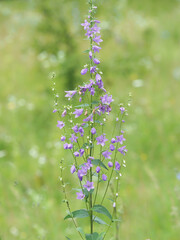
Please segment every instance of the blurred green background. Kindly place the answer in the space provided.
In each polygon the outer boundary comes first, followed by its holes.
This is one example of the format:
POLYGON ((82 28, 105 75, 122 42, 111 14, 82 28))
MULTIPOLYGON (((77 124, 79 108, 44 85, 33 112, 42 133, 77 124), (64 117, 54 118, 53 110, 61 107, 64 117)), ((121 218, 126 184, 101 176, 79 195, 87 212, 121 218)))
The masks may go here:
MULTIPOLYGON (((84 41, 84 33, 80 23, 84 20, 88 6, 85 0, 0 0, 0 7, 0 100, 0 240, 33 240, 37 239, 58 240, 65 239, 64 234, 77 239, 71 222, 64 222, 63 218, 66 213, 65 206, 62 202, 63 196, 58 178, 60 174, 59 167, 59 162, 62 157, 69 158, 69 154, 65 156, 59 139, 60 135, 56 126, 57 116, 52 114, 53 100, 49 75, 53 70, 56 74, 56 81, 61 103, 63 104, 64 90, 69 90, 83 82, 84 78, 80 76, 80 70, 87 60, 87 56, 83 52, 88 46, 88 41, 84 41)), ((130 91, 132 95, 132 105, 126 126, 128 131, 126 138, 128 147, 127 167, 121 180, 120 194, 122 218, 120 233, 120 240, 180 240, 180 162, 180 53, 179 49, 180 41, 180 0, 110 0, 99 0, 98 5, 98 17, 102 22, 102 36, 104 41, 100 55, 105 85, 111 92, 117 102, 126 102, 130 91)), ((72 194, 73 204, 78 205, 72 194)), ((113 240, 111 232, 108 238, 113 240)))

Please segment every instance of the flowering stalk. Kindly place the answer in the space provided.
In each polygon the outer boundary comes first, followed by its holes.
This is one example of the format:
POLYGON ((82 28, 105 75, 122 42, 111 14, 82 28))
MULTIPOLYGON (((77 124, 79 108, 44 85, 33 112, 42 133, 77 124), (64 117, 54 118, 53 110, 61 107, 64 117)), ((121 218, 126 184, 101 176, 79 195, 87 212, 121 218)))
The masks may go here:
MULTIPOLYGON (((69 213, 64 219, 72 219, 76 228, 79 229, 75 219, 89 218, 89 233, 85 234, 79 232, 82 239, 103 240, 107 235, 108 231, 115 220, 118 195, 120 172, 123 166, 121 157, 125 157, 127 150, 124 144, 126 140, 122 128, 125 121, 124 119, 127 114, 126 108, 121 103, 117 112, 116 123, 112 132, 112 136, 109 140, 106 130, 106 122, 110 121, 109 116, 112 110, 113 100, 112 96, 107 91, 102 80, 102 72, 99 67, 101 61, 97 58, 97 54, 101 49, 100 44, 103 40, 101 40, 99 22, 95 17, 97 7, 93 4, 93 0, 89 0, 89 13, 88 17, 82 25, 86 31, 85 36, 89 39, 90 45, 89 49, 84 52, 88 53, 89 63, 85 64, 80 74, 86 77, 89 75, 89 82, 77 87, 75 90, 65 91, 65 96, 68 100, 69 104, 63 107, 59 107, 56 93, 54 87, 53 88, 55 99, 55 108, 52 112, 58 112, 60 118, 58 122, 57 126, 62 132, 61 140, 65 150, 69 150, 73 157, 70 172, 74 176, 74 180, 77 179, 78 188, 76 194, 76 198, 82 201, 85 208, 73 211, 72 212, 68 201, 66 201, 69 213), (105 224, 104 218, 109 218, 110 222, 107 229, 103 233, 99 233, 93 230, 98 227, 94 223, 105 224), (113 198, 112 210, 108 210, 104 205, 107 194, 113 198), (108 192, 108 189, 115 183, 115 195, 108 192), (104 216, 102 220, 99 215, 104 216)), ((63 188, 66 200, 67 198, 65 188, 63 188)), ((53 79, 53 86, 55 85, 53 79)))

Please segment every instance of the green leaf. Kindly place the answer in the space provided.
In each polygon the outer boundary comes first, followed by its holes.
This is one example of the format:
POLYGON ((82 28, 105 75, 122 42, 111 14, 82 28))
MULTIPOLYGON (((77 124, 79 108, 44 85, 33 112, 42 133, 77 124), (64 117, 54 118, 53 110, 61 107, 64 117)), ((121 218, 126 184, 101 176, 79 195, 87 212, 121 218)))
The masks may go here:
POLYGON ((111 220, 112 220, 112 216, 111 215, 107 209, 108 208, 103 207, 105 206, 100 205, 96 205, 91 209, 94 211, 105 215, 111 220))
POLYGON ((90 50, 88 49, 84 51, 82 52, 84 53, 89 53, 90 50))
POLYGON ((101 102, 99 101, 93 101, 92 104, 99 104, 101 102))
POLYGON ((120 219, 113 219, 112 222, 122 222, 122 220, 120 219))
POLYGON ((68 214, 64 219, 65 220, 73 217, 74 218, 82 218, 89 217, 89 215, 88 211, 84 209, 79 209, 81 210, 77 210, 73 212, 72 211, 72 215, 68 214))
POLYGON ((108 169, 104 163, 99 159, 94 159, 92 160, 91 161, 91 162, 93 165, 100 166, 106 169, 107 171, 108 169))
POLYGON ((88 104, 82 104, 80 105, 74 106, 78 108, 80 107, 84 108, 82 107, 88 107, 90 105, 88 104))
POLYGON ((103 240, 103 238, 105 234, 105 232, 102 232, 99 236, 97 240, 103 240))
POLYGON ((105 222, 100 218, 96 216, 93 216, 93 221, 99 224, 105 225, 109 225, 105 222))
POLYGON ((92 234, 86 234, 86 240, 98 240, 99 234, 96 232, 92 234))
POLYGON ((71 240, 70 238, 66 236, 66 239, 71 240))

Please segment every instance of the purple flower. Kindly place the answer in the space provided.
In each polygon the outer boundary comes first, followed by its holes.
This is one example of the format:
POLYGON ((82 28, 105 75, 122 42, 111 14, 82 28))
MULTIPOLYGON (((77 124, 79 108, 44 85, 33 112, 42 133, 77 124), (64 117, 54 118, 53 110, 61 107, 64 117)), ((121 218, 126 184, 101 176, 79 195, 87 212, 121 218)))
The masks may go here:
POLYGON ((92 52, 93 51, 90 51, 89 54, 89 58, 92 59, 92 55, 93 57, 92 52))
POLYGON ((113 167, 113 163, 110 161, 109 160, 108 165, 109 167, 113 167))
POLYGON ((94 184, 93 182, 87 181, 88 182, 84 185, 82 186, 84 187, 88 190, 86 191, 91 191, 89 190, 94 189, 93 183, 94 184))
POLYGON ((97 145, 101 144, 99 145, 104 146, 106 141, 107 141, 109 140, 105 138, 105 134, 102 135, 96 138, 97 142, 97 145))
POLYGON ((94 20, 95 23, 100 23, 100 21, 98 20, 94 20))
POLYGON ((61 141, 65 141, 66 137, 64 136, 62 136, 61 139, 61 141))
POLYGON ((89 121, 93 122, 93 114, 91 114, 85 119, 82 120, 85 122, 89 122, 89 121))
POLYGON ((84 149, 80 149, 79 151, 80 153, 80 157, 82 157, 85 151, 84 149))
POLYGON ((91 132, 93 135, 96 134, 96 129, 93 127, 91 130, 91 132))
POLYGON ((106 96, 105 94, 102 98, 101 96, 101 100, 102 104, 106 104, 110 105, 112 101, 113 102, 115 100, 112 99, 112 95, 110 96, 109 97, 107 93, 106 96))
POLYGON ((62 114, 62 117, 65 117, 67 113, 67 110, 65 109, 62 114))
POLYGON ((80 192, 75 193, 77 194, 77 199, 83 200, 85 197, 85 196, 82 191, 80 192))
POLYGON ((79 100, 80 103, 82 101, 82 97, 80 97, 79 100))
POLYGON ((107 159, 111 159, 110 155, 113 153, 106 151, 105 151, 101 154, 107 159))
POLYGON ((90 24, 86 19, 85 22, 80 25, 84 27, 84 30, 87 30, 89 28, 90 24))
POLYGON ((78 133, 78 126, 76 125, 72 128, 75 133, 78 133))
POLYGON ((122 136, 124 135, 119 135, 121 136, 116 136, 117 141, 115 142, 120 142, 118 143, 123 144, 123 141, 127 140, 122 136))
POLYGON ((65 91, 66 95, 64 96, 69 98, 69 99, 73 97, 77 92, 78 91, 73 90, 75 91, 65 91))
POLYGON ((121 154, 125 155, 125 152, 127 152, 127 150, 126 148, 125 150, 126 146, 121 146, 123 147, 118 148, 118 150, 121 154))
POLYGON ((95 36, 95 38, 93 38, 93 41, 97 43, 98 44, 99 44, 104 41, 102 40, 100 34, 99 36, 95 36))
POLYGON ((90 68, 90 73, 95 73, 96 71, 96 66, 94 66, 90 68))
POLYGON ((56 121, 58 122, 57 127, 61 129, 66 125, 62 122, 64 121, 56 121))
POLYGON ((112 143, 110 146, 110 150, 113 151, 115 150, 115 147, 112 143))
POLYGON ((95 89, 92 87, 91 86, 90 93, 93 97, 95 93, 95 89))
POLYGON ((102 180, 105 181, 107 180, 107 177, 104 173, 102 176, 102 180))
POLYGON ((65 143, 64 145, 64 149, 68 149, 68 143, 65 143))
POLYGON ((71 170, 71 174, 73 174, 76 170, 76 169, 75 165, 72 165, 71 170))
POLYGON ((116 143, 116 142, 115 138, 112 138, 111 143, 116 143))
POLYGON ((100 64, 100 61, 99 60, 95 58, 94 60, 93 58, 93 62, 96 64, 100 64))
POLYGON ((120 107, 121 114, 123 114, 125 110, 125 108, 124 107, 120 107))
POLYGON ((76 137, 74 133, 73 135, 72 133, 71 138, 68 139, 73 143, 73 142, 77 142, 78 137, 77 136, 76 137))
POLYGON ((96 25, 98 24, 95 23, 93 29, 92 27, 92 31, 95 33, 93 34, 100 33, 100 29, 102 29, 96 25))
POLYGON ((85 109, 74 109, 76 110, 72 113, 75 114, 75 118, 77 118, 82 115, 82 114, 84 110, 85 109))
POLYGON ((80 171, 79 169, 77 175, 80 181, 82 181, 83 177, 81 173, 81 169, 80 171))
POLYGON ((79 152, 74 152, 74 156, 76 157, 79 157, 79 152))
POLYGON ((79 130, 78 130, 81 135, 82 138, 84 134, 84 129, 81 127, 79 127, 79 130))
POLYGON ((90 159, 89 160, 88 158, 87 163, 85 163, 85 167, 89 170, 92 166, 93 168, 93 166, 90 159))
POLYGON ((54 108, 53 113, 57 112, 57 109, 55 109, 54 108))
POLYGON ((123 124, 125 121, 126 120, 122 120, 123 124))
POLYGON ((92 48, 95 54, 97 51, 99 54, 99 49, 100 51, 101 47, 94 45, 92 48))
POLYGON ((115 167, 117 171, 119 171, 121 166, 120 166, 119 162, 116 161, 115 163, 115 167))
POLYGON ((85 75, 87 73, 88 69, 89 68, 86 68, 81 70, 81 75, 85 75))
POLYGON ((103 83, 100 75, 98 74, 96 74, 96 84, 99 88, 103 88, 103 83))
POLYGON ((68 149, 72 149, 73 148, 73 144, 68 144, 68 149))
POLYGON ((101 170, 102 169, 98 166, 97 165, 96 171, 98 174, 101 170))

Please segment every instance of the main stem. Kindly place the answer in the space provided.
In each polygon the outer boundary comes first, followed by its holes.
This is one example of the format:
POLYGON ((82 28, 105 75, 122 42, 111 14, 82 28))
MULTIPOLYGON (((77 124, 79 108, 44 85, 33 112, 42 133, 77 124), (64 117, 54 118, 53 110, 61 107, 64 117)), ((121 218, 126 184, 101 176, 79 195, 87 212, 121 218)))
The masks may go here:
MULTIPOLYGON (((90 193, 89 202, 90 218, 90 233, 93 234, 93 215, 92 206, 93 208, 92 203, 93 205, 92 197, 92 193, 90 193)), ((93 21, 92 23, 93 18, 92 13, 93 8, 93 4, 92 0, 90 0, 90 8, 91 12, 90 15, 91 27, 92 29, 93 21)), ((90 131, 91 139, 90 137, 91 141, 91 145, 92 144, 90 148, 90 156, 92 156, 93 139, 93 136, 91 132, 90 131)), ((90 41, 90 50, 92 53, 92 48, 93 40, 91 36, 90 41)), ((92 182, 92 169, 90 166, 90 182, 92 182)), ((91 114, 92 112, 92 94, 91 96, 91 114)), ((92 66, 92 58, 90 61, 90 69, 92 66)), ((92 73, 90 74, 91 76, 91 80, 92 78, 92 73)), ((91 128, 92 130, 93 125, 92 123, 91 128)))

